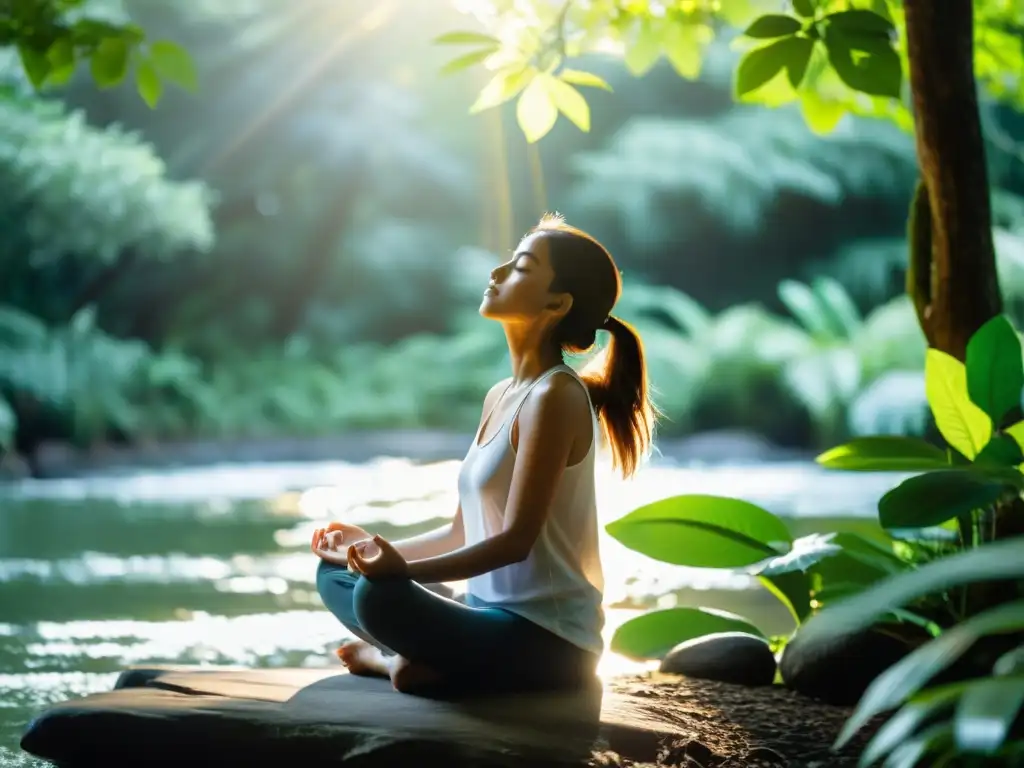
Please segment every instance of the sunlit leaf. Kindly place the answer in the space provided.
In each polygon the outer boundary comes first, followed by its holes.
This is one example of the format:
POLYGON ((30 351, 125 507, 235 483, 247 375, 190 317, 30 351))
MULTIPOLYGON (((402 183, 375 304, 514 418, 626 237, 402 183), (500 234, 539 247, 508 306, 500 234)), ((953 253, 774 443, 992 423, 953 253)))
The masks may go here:
POLYGON ((840 101, 827 99, 813 91, 803 91, 801 95, 801 111, 808 126, 815 134, 826 135, 833 132, 847 112, 847 106, 840 101))
POLYGON ((657 62, 662 52, 660 36, 651 19, 647 17, 643 17, 638 21, 634 38, 627 45, 624 57, 625 66, 632 75, 638 77, 647 73, 657 62))
POLYGON ((1024 420, 1004 429, 1005 433, 1015 440, 1020 447, 1024 450, 1024 420))
POLYGON ((700 75, 703 64, 703 51, 707 43, 713 35, 708 27, 703 25, 677 23, 669 25, 665 30, 663 37, 663 50, 670 63, 678 75, 686 79, 695 80, 700 75))
POLYGON ((480 49, 482 50, 472 51, 447 62, 440 70, 441 75, 449 75, 466 69, 474 65, 484 61, 492 55, 496 49, 480 49))
POLYGON ((50 65, 50 71, 47 79, 48 83, 56 85, 66 84, 74 73, 76 66, 76 58, 74 46, 70 38, 66 37, 61 37, 52 44, 47 52, 47 58, 50 65))
POLYGON ((923 471, 947 468, 950 463, 945 451, 919 438, 900 436, 870 436, 857 438, 824 452, 815 459, 818 464, 831 469, 854 471, 923 471))
POLYGON ((603 89, 611 92, 612 88, 606 81, 597 75, 590 72, 568 68, 563 70, 557 75, 560 79, 567 83, 583 87, 594 87, 603 89))
POLYGON ((645 613, 622 624, 613 635, 610 645, 612 651, 634 659, 661 659, 678 644, 705 635, 722 632, 742 632, 762 637, 763 633, 742 616, 706 608, 682 607, 645 613))
POLYGON ((557 121, 558 109, 554 101, 551 90, 546 81, 550 79, 550 75, 541 74, 533 79, 525 88, 518 101, 516 114, 518 123, 529 143, 534 143, 547 134, 557 121))
POLYGON ((473 114, 495 107, 513 98, 537 76, 538 72, 535 67, 515 67, 498 71, 494 76, 483 88, 469 111, 473 114))
POLYGON ((966 352, 967 385, 970 399, 990 416, 997 425, 1007 413, 1021 404, 1021 394, 1024 389, 1024 366, 1019 335, 1005 315, 999 315, 986 322, 969 340, 966 352))
POLYGON ((590 108, 585 98, 576 88, 558 78, 543 74, 543 83, 549 91, 553 102, 559 111, 563 114, 583 132, 588 132, 590 128, 590 108))
POLYGON ((644 506, 609 524, 607 530, 611 536, 626 546, 660 561, 696 567, 735 568, 748 566, 765 559, 788 551, 792 543, 791 534, 782 520, 758 506, 742 500, 724 497, 701 495, 684 495, 664 499, 644 506))
POLYGON ((926 353, 925 376, 926 395, 939 430, 946 441, 968 459, 974 459, 990 439, 992 432, 992 423, 988 415, 972 402, 968 394, 966 369, 963 363, 946 353, 930 347, 926 353))
POLYGON ((470 44, 476 44, 494 47, 500 46, 500 40, 493 36, 482 33, 469 31, 453 31, 439 36, 434 39, 434 44, 445 45, 470 44))

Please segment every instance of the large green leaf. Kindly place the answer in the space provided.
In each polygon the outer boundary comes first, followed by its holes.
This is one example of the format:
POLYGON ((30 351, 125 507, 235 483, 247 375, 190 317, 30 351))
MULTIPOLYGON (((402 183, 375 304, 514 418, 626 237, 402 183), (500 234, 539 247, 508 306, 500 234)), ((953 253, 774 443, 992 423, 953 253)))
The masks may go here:
POLYGON ((1016 467, 1024 463, 1024 450, 1021 446, 1012 436, 1005 434, 996 434, 975 458, 975 464, 979 465, 979 469, 987 466, 1008 468, 1009 467, 1016 467))
POLYGON ((1024 704, 1024 674, 1011 677, 1001 677, 980 680, 972 683, 964 690, 957 707, 954 728, 957 746, 966 752, 992 755, 1002 747, 1024 704))
POLYGON ((842 81, 853 89, 875 96, 898 98, 901 94, 902 78, 902 66, 899 55, 891 43, 895 31, 891 22, 872 11, 861 9, 852 9, 831 14, 827 18, 824 39, 830 62, 842 81))
POLYGON ((919 438, 900 436, 869 436, 854 439, 847 443, 826 451, 816 458, 817 463, 827 468, 851 471, 926 471, 948 467, 950 463, 947 452, 919 438))
POLYGON ((661 659, 678 644, 705 635, 722 632, 743 632, 763 637, 763 633, 746 619, 738 615, 706 608, 683 607, 648 612, 623 623, 615 632, 610 644, 611 650, 633 659, 661 659))
MULTIPOLYGON (((845 743, 872 718, 899 705, 914 695, 929 681, 958 659, 982 637, 989 634, 1024 630, 1024 601, 1017 601, 986 611, 951 629, 917 649, 876 678, 864 693, 855 711, 846 723, 837 741, 840 745, 845 743)), ((825 610, 817 618, 827 615, 825 610)))
POLYGON ((568 83, 556 77, 543 75, 543 82, 550 92, 551 98, 557 109, 579 128, 582 132, 589 132, 591 124, 590 108, 586 100, 578 90, 568 83))
POLYGON ((966 686, 963 682, 926 690, 912 698, 882 725, 862 753, 860 761, 861 765, 873 765, 915 735, 919 727, 945 708, 951 709, 966 686))
POLYGON ((882 496, 878 506, 880 524, 886 528, 916 528, 936 526, 960 515, 991 506, 1009 491, 1009 487, 1004 483, 969 469, 949 469, 930 472, 910 478, 882 496))
POLYGON ((93 55, 90 64, 92 74, 96 84, 102 88, 111 87, 120 83, 126 75, 130 50, 127 42, 120 38, 106 38, 101 41, 93 55))
POLYGON ((741 568, 788 551, 792 543, 792 538, 784 522, 763 508, 742 500, 706 495, 680 495, 646 505, 607 525, 606 529, 611 536, 626 546, 657 560, 690 567, 741 568))
POLYGON ((841 637, 868 627, 880 616, 924 596, 939 593, 955 586, 982 581, 1024 578, 1024 560, 1021 556, 1021 543, 1019 539, 1008 539, 984 545, 976 549, 945 557, 908 572, 891 577, 840 603, 829 607, 807 621, 801 631, 804 642, 829 644, 841 637))
POLYGON ((166 40, 159 40, 152 43, 149 50, 151 61, 162 78, 186 90, 193 91, 198 87, 198 75, 193 61, 188 52, 176 43, 166 40))
POLYGON ((998 424, 1011 409, 1020 406, 1022 389, 1024 389, 1024 370, 1020 338, 1009 320, 1002 314, 985 323, 969 340, 966 353, 966 365, 968 392, 972 401, 988 414, 994 423, 998 424))
POLYGON ((992 422, 989 416, 971 401, 968 392, 966 366, 955 358, 939 350, 929 348, 926 353, 925 374, 926 395, 940 432, 949 444, 968 459, 974 459, 989 441, 992 433, 992 422))

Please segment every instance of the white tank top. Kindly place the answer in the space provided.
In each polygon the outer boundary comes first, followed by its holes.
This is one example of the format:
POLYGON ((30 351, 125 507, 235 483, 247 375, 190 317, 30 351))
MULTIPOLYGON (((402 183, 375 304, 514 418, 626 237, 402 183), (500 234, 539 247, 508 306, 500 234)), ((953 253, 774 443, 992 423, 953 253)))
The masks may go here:
MULTIPOLYGON (((521 616, 584 649, 599 654, 603 649, 603 577, 599 552, 595 480, 595 456, 599 428, 592 403, 590 409, 594 427, 590 448, 583 460, 565 468, 554 493, 548 517, 527 559, 469 579, 467 592, 475 605, 499 607, 521 616)), ((462 463, 458 483, 467 547, 502 532, 516 455, 512 442, 512 427, 526 399, 539 382, 560 372, 570 375, 586 388, 574 370, 561 364, 544 373, 526 390, 519 402, 489 440, 480 444, 482 430, 488 428, 493 407, 462 463)))

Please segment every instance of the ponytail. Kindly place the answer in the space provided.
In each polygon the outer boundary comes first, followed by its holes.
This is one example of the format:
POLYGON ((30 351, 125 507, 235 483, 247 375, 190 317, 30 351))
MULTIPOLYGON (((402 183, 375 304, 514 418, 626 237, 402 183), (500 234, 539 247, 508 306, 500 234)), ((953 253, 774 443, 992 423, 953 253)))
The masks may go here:
POLYGON ((642 341, 636 331, 627 323, 609 314, 602 327, 612 336, 609 344, 584 370, 582 376, 588 388, 612 454, 613 464, 626 477, 632 476, 650 446, 658 412, 649 399, 647 373, 642 341))

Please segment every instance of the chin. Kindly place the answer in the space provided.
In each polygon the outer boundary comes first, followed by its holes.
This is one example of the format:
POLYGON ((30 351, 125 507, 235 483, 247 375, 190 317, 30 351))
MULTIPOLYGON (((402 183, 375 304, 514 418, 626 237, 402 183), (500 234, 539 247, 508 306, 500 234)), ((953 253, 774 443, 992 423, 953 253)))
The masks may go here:
POLYGON ((498 308, 495 307, 491 297, 485 296, 478 309, 478 313, 483 317, 489 319, 496 319, 499 315, 498 308))

